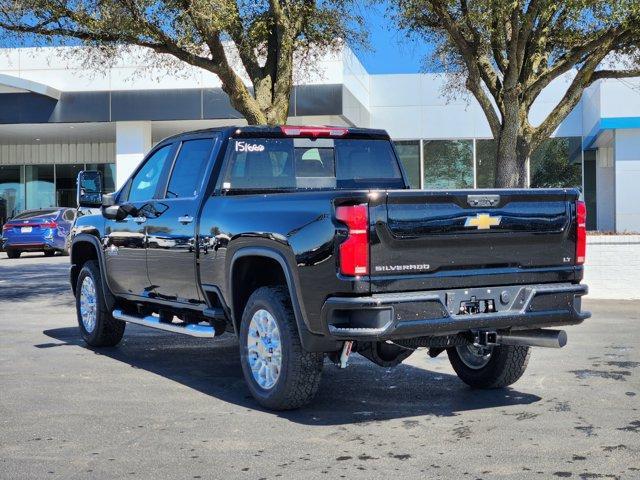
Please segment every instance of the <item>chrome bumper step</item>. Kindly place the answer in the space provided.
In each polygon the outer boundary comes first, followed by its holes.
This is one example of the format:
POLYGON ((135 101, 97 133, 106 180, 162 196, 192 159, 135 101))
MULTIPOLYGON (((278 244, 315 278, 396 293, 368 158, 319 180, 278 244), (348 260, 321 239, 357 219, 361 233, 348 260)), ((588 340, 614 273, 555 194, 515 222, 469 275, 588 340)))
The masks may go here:
POLYGON ((160 330, 183 334, 200 338, 215 338, 215 328, 209 325, 193 324, 181 324, 160 322, 159 317, 152 315, 142 317, 126 314, 122 311, 117 309, 112 312, 112 316, 116 319, 130 323, 136 324, 160 330))

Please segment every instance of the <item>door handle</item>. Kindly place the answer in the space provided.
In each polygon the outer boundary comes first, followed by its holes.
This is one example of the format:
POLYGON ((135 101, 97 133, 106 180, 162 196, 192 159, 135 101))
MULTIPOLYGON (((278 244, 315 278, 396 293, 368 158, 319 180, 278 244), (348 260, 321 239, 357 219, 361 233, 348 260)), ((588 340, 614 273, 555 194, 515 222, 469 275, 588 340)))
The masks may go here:
POLYGON ((185 225, 190 223, 193 221, 193 217, 189 216, 191 215, 186 215, 178 218, 178 220, 181 224, 185 225))
POLYGON ((147 220, 147 218, 143 216, 136 216, 138 217, 133 217, 133 221, 138 224, 141 224, 146 222, 147 220))

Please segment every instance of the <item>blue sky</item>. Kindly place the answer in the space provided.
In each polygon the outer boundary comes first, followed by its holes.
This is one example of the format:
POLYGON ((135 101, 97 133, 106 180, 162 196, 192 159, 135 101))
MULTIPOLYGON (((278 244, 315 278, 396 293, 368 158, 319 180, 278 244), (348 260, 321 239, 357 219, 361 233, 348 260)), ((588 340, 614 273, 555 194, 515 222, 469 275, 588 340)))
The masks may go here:
POLYGON ((386 2, 381 2, 376 6, 368 7, 365 16, 369 33, 371 48, 370 50, 355 52, 369 73, 415 73, 423 70, 423 60, 430 50, 430 46, 422 41, 408 39, 405 33, 397 30, 392 20, 384 17, 386 2))
MULTIPOLYGON (((430 50, 429 45, 425 42, 413 39, 408 39, 405 33, 397 30, 392 19, 388 18, 385 14, 389 4, 387 0, 381 0, 375 5, 368 2, 361 3, 357 2, 354 8, 361 8, 366 21, 366 27, 369 33, 370 48, 357 50, 356 54, 369 73, 375 74, 380 73, 415 73, 423 70, 423 60, 430 50)), ((16 46, 5 39, 0 39, 0 48, 16 46)), ((27 40, 19 46, 28 46, 32 44, 31 40, 27 40)), ((74 42, 69 40, 61 42, 67 44, 74 42)))

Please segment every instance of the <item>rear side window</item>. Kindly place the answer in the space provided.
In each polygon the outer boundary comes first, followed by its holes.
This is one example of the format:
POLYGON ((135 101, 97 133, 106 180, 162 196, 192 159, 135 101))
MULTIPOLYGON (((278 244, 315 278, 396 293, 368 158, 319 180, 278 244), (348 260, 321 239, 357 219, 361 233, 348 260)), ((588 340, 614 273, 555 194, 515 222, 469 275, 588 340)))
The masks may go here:
POLYGON ((404 182, 398 162, 390 142, 386 140, 352 139, 335 140, 331 139, 231 139, 227 170, 224 181, 223 188, 235 190, 252 189, 265 190, 360 188, 404 188, 404 182))
POLYGON ((213 145, 213 139, 197 139, 183 142, 180 149, 174 164, 166 194, 166 198, 181 198, 197 196, 204 174, 204 170, 213 145))

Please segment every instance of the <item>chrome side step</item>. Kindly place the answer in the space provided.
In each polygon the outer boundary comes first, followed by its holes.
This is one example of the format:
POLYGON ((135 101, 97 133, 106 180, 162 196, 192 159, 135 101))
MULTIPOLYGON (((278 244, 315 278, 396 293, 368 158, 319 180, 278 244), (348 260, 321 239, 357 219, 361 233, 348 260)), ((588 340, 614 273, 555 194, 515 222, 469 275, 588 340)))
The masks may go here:
POLYGON ((136 324, 156 329, 202 338, 215 338, 215 331, 213 327, 209 325, 162 323, 158 317, 151 315, 143 317, 126 314, 117 308, 112 312, 112 316, 116 319, 130 323, 136 324))

